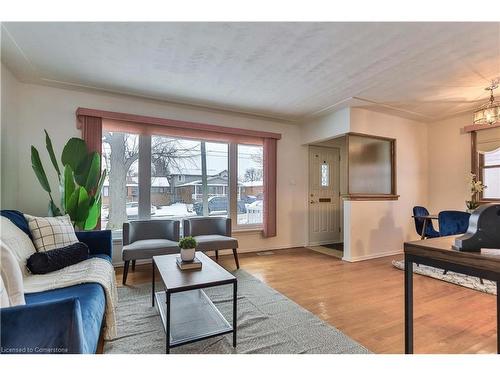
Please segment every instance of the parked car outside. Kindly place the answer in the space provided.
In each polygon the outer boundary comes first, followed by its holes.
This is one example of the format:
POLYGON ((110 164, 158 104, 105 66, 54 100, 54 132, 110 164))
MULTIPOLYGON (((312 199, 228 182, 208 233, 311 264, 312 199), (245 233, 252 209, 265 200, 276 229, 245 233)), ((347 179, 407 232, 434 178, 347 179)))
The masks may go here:
POLYGON ((250 204, 256 201, 257 201, 258 198, 256 196, 250 195, 246 195, 242 197, 242 199, 246 205, 250 204))
MULTIPOLYGON (((209 216, 213 212, 217 212, 223 214, 227 214, 228 209, 229 205, 228 198, 227 196, 217 196, 215 197, 210 197, 208 200, 208 210, 209 216)), ((196 202, 193 207, 197 215, 199 216, 203 215, 203 202, 196 202)), ((238 213, 245 213, 246 211, 245 202, 242 200, 237 201, 238 213)))

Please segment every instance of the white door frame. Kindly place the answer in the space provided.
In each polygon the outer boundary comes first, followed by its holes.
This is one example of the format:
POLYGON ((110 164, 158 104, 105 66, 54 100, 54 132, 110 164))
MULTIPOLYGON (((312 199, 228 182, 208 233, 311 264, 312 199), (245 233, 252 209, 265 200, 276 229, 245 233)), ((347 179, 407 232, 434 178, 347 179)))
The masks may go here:
POLYGON ((321 146, 313 145, 308 145, 308 175, 307 204, 307 240, 306 242, 308 246, 316 246, 324 244, 339 243, 343 243, 343 227, 342 206, 341 208, 342 201, 340 198, 340 175, 341 171, 340 166, 340 160, 336 161, 337 163, 337 173, 336 178, 334 183, 338 186, 338 192, 336 197, 337 201, 337 222, 340 230, 336 239, 321 241, 317 241, 312 244, 311 241, 311 206, 310 202, 311 198, 311 185, 310 181, 311 175, 311 159, 310 161, 311 153, 311 149, 317 148, 320 149, 333 149, 337 150, 340 157, 341 153, 340 148, 336 147, 321 146))

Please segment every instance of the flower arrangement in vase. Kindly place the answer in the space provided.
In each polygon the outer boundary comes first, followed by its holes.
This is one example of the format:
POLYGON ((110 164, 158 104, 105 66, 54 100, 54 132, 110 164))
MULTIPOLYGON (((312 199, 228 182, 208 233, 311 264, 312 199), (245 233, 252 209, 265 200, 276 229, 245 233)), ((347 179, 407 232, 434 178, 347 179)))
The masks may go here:
POLYGON ((466 200, 467 211, 470 212, 474 211, 479 205, 478 199, 478 194, 482 192, 487 188, 482 181, 478 180, 476 174, 470 173, 468 177, 468 182, 470 194, 470 200, 466 200))

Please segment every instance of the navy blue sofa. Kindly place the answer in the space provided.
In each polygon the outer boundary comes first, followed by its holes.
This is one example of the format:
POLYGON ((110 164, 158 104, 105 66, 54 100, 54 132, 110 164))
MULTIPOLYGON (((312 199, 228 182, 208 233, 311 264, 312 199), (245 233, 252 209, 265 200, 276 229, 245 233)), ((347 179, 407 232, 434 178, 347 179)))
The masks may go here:
MULTIPOLYGON (((1 340, 0 345, 2 353, 92 353, 96 352, 103 323, 105 307, 105 294, 101 285, 96 283, 88 283, 42 292, 25 294, 26 305, 0 309, 0 332, 1 340)), ((111 262, 112 254, 112 247, 111 230, 76 232, 78 239, 88 245, 91 256, 105 259, 111 262)), ((28 227, 22 215, 10 214, 3 211, 1 216, 6 216, 25 232, 28 227)))

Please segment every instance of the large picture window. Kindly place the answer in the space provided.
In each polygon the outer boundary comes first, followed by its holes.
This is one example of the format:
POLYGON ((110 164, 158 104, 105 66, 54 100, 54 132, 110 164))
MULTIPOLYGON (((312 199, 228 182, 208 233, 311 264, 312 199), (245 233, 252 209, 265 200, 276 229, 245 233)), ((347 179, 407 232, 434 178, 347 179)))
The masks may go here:
POLYGON ((224 216, 233 218, 234 227, 254 227, 261 228, 263 223, 263 147, 259 145, 235 145, 232 149, 228 143, 188 139, 158 135, 141 135, 129 133, 107 131, 104 128, 102 142, 102 164, 109 172, 109 176, 104 185, 103 203, 101 217, 101 227, 114 230, 120 230, 124 222, 139 219, 181 219, 194 216, 224 216), (229 162, 231 157, 237 160, 235 171, 230 171, 229 162), (230 173, 234 173, 238 177, 233 179, 236 183, 231 187, 230 173), (236 196, 236 200, 229 199, 232 193, 236 196), (235 200, 235 208, 230 207, 235 200), (232 156, 230 150, 234 150, 232 156))
POLYGON ((277 156, 278 144, 281 134, 247 128, 223 126, 212 124, 79 107, 76 111, 77 120, 76 124, 90 150, 102 153, 102 167, 109 171, 108 179, 103 187, 103 200, 100 227, 116 230, 121 229, 124 222, 135 219, 178 218, 193 216, 226 216, 231 218, 233 229, 260 229, 265 238, 277 236, 277 156))

